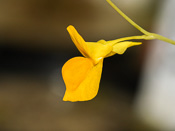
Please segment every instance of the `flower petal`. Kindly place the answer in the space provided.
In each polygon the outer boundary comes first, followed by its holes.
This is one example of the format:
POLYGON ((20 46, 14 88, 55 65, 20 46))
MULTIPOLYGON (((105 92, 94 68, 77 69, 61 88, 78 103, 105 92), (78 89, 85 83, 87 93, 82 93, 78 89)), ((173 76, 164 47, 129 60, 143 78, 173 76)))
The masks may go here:
POLYGON ((84 40, 77 31, 72 25, 70 25, 67 27, 67 31, 68 31, 70 35, 72 40, 76 46, 83 56, 88 57, 88 54, 86 52, 87 48, 86 44, 84 40))
POLYGON ((66 89, 72 91, 76 90, 76 89, 85 78, 86 77, 88 72, 92 69, 93 65, 92 61, 90 59, 82 57, 75 57, 69 60, 63 65, 62 70, 63 79, 64 79, 66 85, 66 89))
POLYGON ((71 25, 67 27, 67 29, 72 39, 72 40, 78 49, 82 54, 83 56, 91 58, 93 60, 94 64, 96 64, 108 54, 111 52, 112 48, 112 46, 108 44, 109 45, 103 44, 107 42, 103 40, 101 40, 97 42, 85 42, 84 40, 77 31, 72 25, 71 25))
POLYGON ((80 101, 85 101, 93 99, 97 94, 98 92, 102 69, 103 61, 102 59, 98 64, 94 66, 91 59, 87 58, 80 57, 76 57, 71 59, 63 66, 62 72, 63 78, 65 82, 66 86, 66 90, 65 93, 63 100, 66 101, 73 101, 71 102, 80 101))
POLYGON ((135 42, 127 41, 123 41, 125 42, 120 42, 114 45, 111 53, 108 54, 107 57, 115 55, 116 53, 119 54, 123 54, 126 50, 128 48, 132 46, 143 44, 140 42, 135 42))

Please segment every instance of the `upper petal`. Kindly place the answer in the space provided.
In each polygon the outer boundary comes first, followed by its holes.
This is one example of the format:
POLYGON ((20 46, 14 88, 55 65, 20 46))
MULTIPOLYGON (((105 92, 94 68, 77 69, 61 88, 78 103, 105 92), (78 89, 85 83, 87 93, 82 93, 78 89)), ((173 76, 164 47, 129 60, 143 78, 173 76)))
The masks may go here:
POLYGON ((71 102, 80 101, 86 101, 92 99, 96 96, 98 92, 102 69, 103 60, 101 60, 98 64, 94 65, 93 64, 91 60, 92 59, 80 57, 76 57, 71 59, 68 61, 68 64, 72 66, 71 69, 67 69, 71 66, 67 66, 67 62, 65 65, 62 70, 63 79, 64 79, 66 85, 66 89, 65 94, 63 100, 66 101, 73 101, 71 102), (65 77, 68 77, 68 80, 66 80, 67 78, 65 77))
POLYGON ((92 59, 94 63, 95 64, 96 64, 108 54, 112 51, 112 46, 109 44, 103 44, 107 42, 103 40, 96 42, 85 42, 84 40, 77 31, 72 25, 71 25, 67 27, 67 29, 72 39, 72 40, 78 49, 82 54, 83 55, 86 57, 88 57, 92 59))
POLYGON ((68 31, 70 35, 72 40, 76 46, 83 56, 88 57, 87 50, 88 50, 86 44, 84 40, 74 27, 71 25, 70 24, 67 28, 67 32, 68 31))

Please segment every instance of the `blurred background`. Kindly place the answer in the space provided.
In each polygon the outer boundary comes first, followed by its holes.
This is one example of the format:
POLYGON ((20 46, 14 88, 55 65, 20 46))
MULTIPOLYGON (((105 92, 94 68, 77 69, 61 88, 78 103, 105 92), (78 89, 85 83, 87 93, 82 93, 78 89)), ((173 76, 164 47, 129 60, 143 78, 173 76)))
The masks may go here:
MULTIPOLYGON (((64 63, 70 58, 81 55, 76 48, 70 38, 66 28, 70 24, 76 28, 86 41, 97 41, 101 39, 110 40, 116 39, 122 37, 137 35, 142 34, 138 31, 125 20, 104 0, 81 0, 77 1, 73 0, 18 0, 1 0, 0 3, 0 91, 0 130, 5 130, 12 131, 16 130, 37 131, 75 131, 132 131, 158 131, 162 129, 160 125, 149 119, 148 122, 141 117, 143 107, 147 106, 142 99, 144 92, 144 78, 145 63, 149 63, 146 59, 153 57, 147 55, 155 42, 143 41, 144 45, 130 48, 122 55, 117 55, 105 59, 99 93, 93 100, 86 102, 78 102, 74 103, 62 101, 65 89, 61 74, 61 69, 64 63)), ((160 26, 158 19, 170 26, 171 16, 164 13, 164 5, 172 0, 114 0, 113 2, 134 21, 145 29, 152 32, 162 32, 157 30, 160 26)), ((161 45, 167 45, 166 42, 161 45)), ((166 32, 165 36, 169 36, 166 32)))

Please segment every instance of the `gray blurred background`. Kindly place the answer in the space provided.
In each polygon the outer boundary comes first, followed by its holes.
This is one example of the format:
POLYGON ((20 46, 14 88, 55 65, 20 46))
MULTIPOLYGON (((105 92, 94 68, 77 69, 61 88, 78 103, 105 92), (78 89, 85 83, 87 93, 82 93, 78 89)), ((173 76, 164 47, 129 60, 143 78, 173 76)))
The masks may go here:
MULTIPOLYGON (((105 59, 102 78, 98 95, 93 100, 86 102, 79 102, 75 103, 67 102, 63 102, 62 98, 64 94, 65 88, 61 75, 61 69, 64 63, 70 58, 81 55, 76 48, 70 38, 65 28, 72 23, 86 41, 97 41, 101 39, 111 40, 126 36, 141 35, 141 33, 134 28, 125 20, 104 0, 81 0, 77 1, 73 0, 14 0, 1 0, 0 3, 0 92, 0 130, 5 130, 12 131, 16 130, 35 131, 100 131, 151 131, 159 130, 154 127, 147 124, 137 117, 133 110, 134 102, 136 96, 138 92, 138 87, 142 69, 149 41, 143 41, 144 45, 130 48, 122 55, 116 55, 110 58, 105 59)), ((163 5, 165 0, 114 0, 114 3, 134 21, 145 29, 153 32, 153 26, 157 15, 163 5)))

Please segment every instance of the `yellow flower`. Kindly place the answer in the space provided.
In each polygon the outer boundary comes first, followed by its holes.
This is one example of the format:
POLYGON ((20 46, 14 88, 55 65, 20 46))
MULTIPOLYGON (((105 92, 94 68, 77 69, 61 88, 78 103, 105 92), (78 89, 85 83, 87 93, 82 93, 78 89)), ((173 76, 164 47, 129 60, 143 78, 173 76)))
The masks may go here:
POLYGON ((84 40, 79 34, 74 27, 70 25, 67 29, 70 35, 72 40, 78 49, 84 57, 75 57, 67 61, 64 65, 62 69, 62 74, 64 82, 65 82, 66 88, 65 94, 63 100, 66 101, 73 101, 71 102, 80 101, 85 101, 93 99, 97 94, 99 89, 99 85, 101 77, 103 62, 103 58, 111 56, 117 53, 119 54, 123 54, 128 47, 141 44, 140 42, 132 42, 126 41, 119 42, 115 40, 111 41, 107 41, 101 40, 97 42, 85 42, 84 40))
POLYGON ((123 54, 129 46, 130 47, 135 45, 139 45, 142 43, 140 42, 132 42, 127 40, 139 39, 143 39, 148 40, 158 39, 175 45, 175 41, 154 33, 151 33, 145 30, 138 25, 127 16, 116 6, 110 1, 112 0, 107 0, 108 3, 124 18, 132 25, 144 34, 145 35, 138 36, 134 36, 122 38, 110 41, 101 40, 97 42, 85 42, 84 40, 79 34, 73 26, 68 26, 67 29, 74 43, 83 56, 84 57, 75 57, 67 61, 64 65, 62 69, 62 74, 64 82, 65 82, 66 88, 65 94, 63 100, 66 101, 73 101, 71 102, 80 101, 85 101, 93 99, 97 94, 99 89, 99 85, 101 77, 103 63, 103 59, 107 57, 112 56, 116 54, 123 54))

